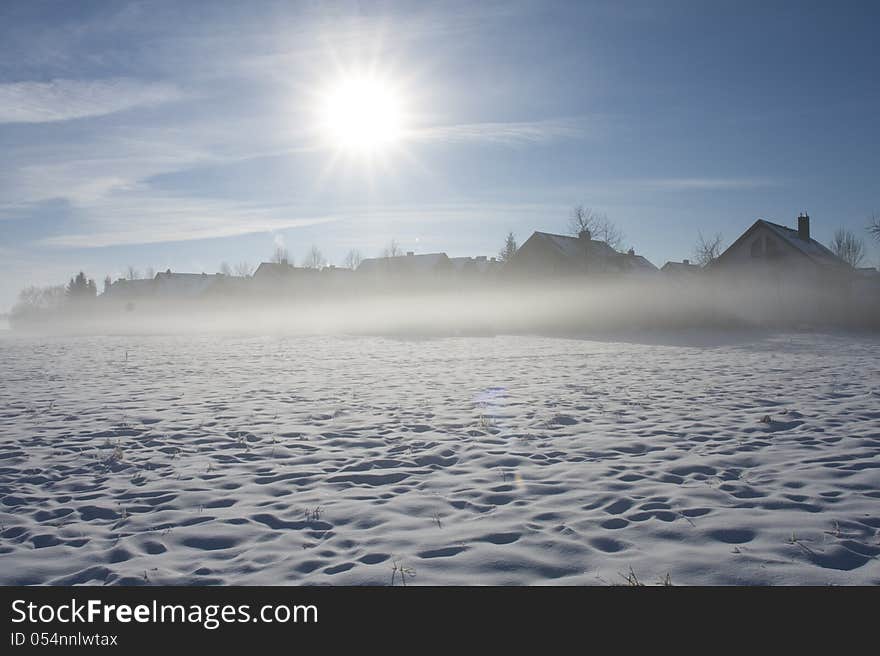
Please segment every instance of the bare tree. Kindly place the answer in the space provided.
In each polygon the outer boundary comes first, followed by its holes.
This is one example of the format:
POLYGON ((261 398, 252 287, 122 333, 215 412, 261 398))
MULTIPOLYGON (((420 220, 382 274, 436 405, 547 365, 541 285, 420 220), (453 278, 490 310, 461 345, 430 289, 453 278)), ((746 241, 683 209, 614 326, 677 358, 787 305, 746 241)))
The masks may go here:
POLYGON ((220 264, 219 273, 225 276, 230 277, 234 274, 233 273, 231 266, 225 261, 220 264))
POLYGON ((242 261, 235 266, 235 274, 241 277, 249 277, 253 274, 253 269, 251 265, 246 261, 242 261))
POLYGON ((510 261, 517 251, 519 249, 513 232, 509 232, 506 237, 505 244, 499 253, 498 257, 500 261, 505 263, 510 261))
POLYGON ((303 266, 307 268, 316 269, 320 269, 324 267, 326 263, 326 261, 321 252, 315 245, 312 245, 304 260, 303 266))
POLYGON ((47 287, 39 287, 31 286, 24 289, 19 293, 18 300, 11 310, 10 315, 14 317, 23 316, 36 311, 59 309, 67 300, 67 287, 62 285, 47 287))
POLYGON ((587 208, 582 205, 578 205, 573 208, 569 222, 568 231, 572 236, 579 236, 583 231, 587 230, 591 232, 595 221, 595 214, 591 208, 587 208))
POLYGON ((289 254, 287 249, 279 245, 275 249, 271 258, 271 262, 279 264, 291 264, 289 257, 289 254))
POLYGON ((112 280, 109 274, 104 278, 103 285, 103 293, 106 293, 105 294, 109 291, 112 286, 112 280))
POLYGON ((357 249, 351 249, 345 257, 344 264, 345 267, 353 270, 357 269, 363 259, 360 253, 357 249))
POLYGON ((135 280, 140 278, 140 274, 133 266, 129 265, 127 269, 126 276, 127 280, 135 280))
POLYGON ((873 212, 868 228, 868 232, 874 236, 880 242, 880 216, 873 212))
POLYGON ((391 257, 397 257, 403 254, 396 240, 392 239, 388 246, 386 246, 382 253, 382 257, 388 258, 391 257))
POLYGON ((710 264, 720 256, 722 249, 723 237, 721 233, 717 233, 712 237, 708 238, 704 237, 701 231, 698 234, 698 241, 695 247, 694 252, 695 259, 700 266, 706 266, 710 264))
POLYGON ((612 222, 608 218, 606 214, 596 212, 590 208, 579 205, 573 209, 569 222, 568 231, 573 236, 579 236, 586 231, 591 238, 603 241, 616 250, 620 250, 624 239, 624 233, 612 222))
POLYGON ((843 228, 839 228, 835 233, 832 241, 830 245, 832 252, 853 267, 858 267, 864 258, 865 254, 865 246, 863 240, 859 238, 852 232, 843 228))
POLYGON ((597 224, 593 234, 601 241, 603 241, 616 250, 622 250, 624 238, 624 233, 618 228, 603 214, 597 224))

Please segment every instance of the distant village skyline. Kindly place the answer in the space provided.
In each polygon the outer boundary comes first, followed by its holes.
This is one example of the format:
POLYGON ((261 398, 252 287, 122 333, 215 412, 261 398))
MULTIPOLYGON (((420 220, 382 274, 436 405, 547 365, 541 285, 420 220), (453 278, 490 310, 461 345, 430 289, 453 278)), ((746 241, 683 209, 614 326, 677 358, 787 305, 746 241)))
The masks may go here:
POLYGON ((864 265, 864 243, 846 230, 839 231, 829 248, 813 237, 810 215, 801 212, 793 227, 759 219, 726 247, 719 236, 700 237, 693 259, 671 260, 658 267, 630 247, 624 250, 622 232, 604 216, 580 205, 571 214, 567 234, 535 231, 520 244, 511 231, 498 255, 448 256, 445 252, 419 253, 403 250, 393 238, 377 257, 363 257, 359 250, 353 248, 339 266, 328 261, 314 244, 299 265, 284 247, 277 244, 271 258, 255 266, 243 261, 232 266, 224 261, 216 272, 137 270, 131 266, 122 276, 105 275, 100 293, 95 279, 80 271, 67 286, 27 287, 10 315, 20 317, 31 312, 62 309, 64 299, 73 300, 103 296, 120 302, 157 298, 190 298, 246 292, 273 293, 278 300, 296 301, 300 295, 351 293, 369 292, 369 281, 407 284, 431 281, 470 289, 495 282, 580 281, 586 290, 594 282, 624 279, 648 281, 658 273, 670 281, 749 277, 763 283, 821 289, 835 286, 860 298, 867 298, 880 287, 880 269, 864 265))
POLYGON ((329 263, 342 264, 352 248, 374 257, 394 238, 403 251, 495 257, 511 231, 522 244, 534 231, 565 233, 571 209, 580 203, 606 215, 624 235, 623 244, 656 265, 692 258, 698 235, 722 235, 727 246, 759 218, 789 227, 801 211, 810 213, 814 238, 826 246, 841 227, 865 240, 865 266, 880 264, 880 246, 864 229, 880 210, 877 111, 880 102, 880 54, 875 46, 880 7, 870 2, 843 12, 826 3, 708 5, 703 3, 517 2, 239 3, 223 0, 197 6, 172 2, 62 3, 37 1, 0 4, 0 315, 10 310, 23 286, 63 284, 81 270, 97 282, 122 275, 129 268, 213 273, 223 262, 256 266, 280 245, 299 263, 315 244, 329 263))
MULTIPOLYGON (((113 290, 115 296, 152 294, 163 289, 174 295, 176 287, 198 294, 209 291, 214 282, 222 278, 253 278, 262 282, 283 280, 285 276, 281 270, 334 270, 364 273, 368 269, 375 274, 389 273, 382 261, 403 260, 423 266, 405 267, 396 272, 422 273, 447 270, 451 273, 504 274, 503 266, 513 259, 521 263, 514 270, 559 274, 566 270, 570 273, 664 274, 677 277, 694 273, 714 261, 745 270, 767 265, 793 277, 809 261, 806 271, 813 280, 830 282, 827 274, 830 270, 849 267, 839 259, 849 260, 851 255, 834 243, 826 245, 815 239, 809 214, 803 212, 797 215, 794 228, 760 218, 746 230, 726 242, 721 234, 700 235, 689 256, 656 265, 631 246, 622 232, 606 215, 579 204, 569 212, 566 230, 554 232, 535 230, 524 240, 518 240, 512 231, 508 233, 505 244, 494 254, 448 255, 445 251, 423 252, 404 250, 396 239, 389 240, 378 254, 365 256, 358 248, 351 248, 340 263, 330 262, 315 244, 298 260, 276 239, 271 256, 252 261, 221 262, 214 270, 188 271, 166 267, 163 271, 149 265, 142 270, 130 264, 122 273, 93 276, 81 270, 71 277, 87 282, 99 296, 113 290), (525 259, 520 252, 525 245, 529 254, 525 259), (531 267, 521 266, 526 259, 532 259, 531 267), (596 269, 596 260, 604 263, 596 269), (615 263, 608 267, 609 257, 615 263), (585 252, 583 244, 591 245, 585 252)), ((880 283, 880 269, 867 259, 869 237, 842 230, 860 242, 857 266, 861 269, 860 282, 874 288, 880 283)), ((66 283, 59 281, 48 285, 25 284, 23 290, 62 288, 66 283)), ((0 311, 0 318, 8 318, 10 311, 0 311)), ((876 235, 876 229, 866 229, 866 233, 876 235)), ((334 280, 334 284, 345 284, 345 280, 334 280)))

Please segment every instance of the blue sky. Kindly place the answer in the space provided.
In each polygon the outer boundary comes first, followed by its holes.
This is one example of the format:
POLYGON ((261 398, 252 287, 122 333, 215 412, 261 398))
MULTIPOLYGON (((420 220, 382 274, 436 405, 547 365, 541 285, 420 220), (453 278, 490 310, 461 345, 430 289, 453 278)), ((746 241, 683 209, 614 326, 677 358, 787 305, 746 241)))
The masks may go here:
POLYGON ((61 283, 81 269, 97 281, 127 268, 214 272, 222 261, 259 263, 281 242, 300 261, 314 243, 337 264, 352 247, 374 256, 394 237, 405 250, 463 255, 495 254, 509 229, 522 241, 535 229, 563 232, 572 206, 581 203, 606 214, 625 232, 626 242, 656 264, 691 256, 698 230, 733 240, 758 217, 792 225, 802 209, 812 215, 814 236, 827 243, 836 227, 846 226, 867 239, 870 265, 877 265, 880 251, 864 230, 872 211, 880 213, 880 52, 876 38, 880 4, 817 2, 349 2, 20 2, 0 4, 0 309, 8 310, 23 285, 61 283), (315 138, 316 93, 342 76, 369 68, 398 86, 409 111, 408 133, 395 147, 371 159, 342 155, 315 138))

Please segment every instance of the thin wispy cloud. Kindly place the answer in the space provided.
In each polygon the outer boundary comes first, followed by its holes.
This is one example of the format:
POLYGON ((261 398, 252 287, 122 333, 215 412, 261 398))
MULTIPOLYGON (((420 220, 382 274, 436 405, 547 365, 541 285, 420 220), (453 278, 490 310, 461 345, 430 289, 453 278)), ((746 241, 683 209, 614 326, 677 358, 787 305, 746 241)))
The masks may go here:
POLYGON ((54 141, 48 146, 40 143, 15 145, 7 148, 0 163, 0 220, 9 215, 2 207, 32 203, 54 198, 64 198, 84 207, 115 193, 142 189, 145 182, 156 176, 170 174, 203 165, 238 161, 270 151, 255 131, 235 130, 228 122, 178 118, 174 124, 110 126, 95 126, 84 134, 79 133, 72 139, 54 141))
POLYGON ((141 106, 151 106, 179 99, 183 94, 175 86, 164 83, 144 82, 127 78, 115 78, 104 80, 84 80, 58 79, 47 82, 30 81, 0 84, 0 123, 36 123, 55 122, 81 118, 102 116, 141 106))
POLYGON ((742 190, 776 187, 780 184, 777 180, 766 178, 711 178, 690 177, 686 178, 675 178, 655 179, 636 181, 627 181, 628 186, 640 186, 644 188, 655 190, 682 191, 709 191, 742 190))
POLYGON ((543 215, 561 212, 556 205, 497 203, 440 203, 433 205, 392 205, 370 208, 356 207, 341 207, 323 214, 313 207, 299 207, 289 204, 267 204, 224 202, 211 199, 177 198, 158 198, 139 196, 123 200, 111 199, 90 208, 87 218, 75 230, 41 239, 35 245, 59 249, 70 248, 99 248, 210 239, 258 233, 271 233, 275 246, 285 247, 285 236, 276 231, 331 223, 346 222, 370 233, 368 226, 393 224, 397 226, 445 223, 503 222, 519 215, 543 215))
POLYGON ((583 121, 572 119, 561 119, 518 122, 490 122, 428 127, 413 131, 410 135, 413 139, 454 143, 477 142, 484 142, 509 145, 533 145, 563 139, 578 139, 588 135, 583 121))
POLYGON ((201 162, 209 161, 209 156, 186 152, 182 146, 162 154, 139 148, 121 151, 119 157, 73 158, 68 160, 44 163, 29 163, 20 166, 10 177, 16 188, 7 195, 8 199, 23 203, 36 202, 52 198, 62 197, 78 204, 86 206, 105 197, 111 193, 136 189, 146 179, 152 176, 176 171, 201 162))
POLYGON ((208 199, 158 198, 130 198, 126 202, 112 201, 91 207, 87 218, 76 231, 51 236, 38 241, 36 245, 57 248, 99 248, 112 246, 161 243, 227 237, 328 223, 334 221, 335 217, 324 215, 293 215, 289 206, 223 202, 208 199))

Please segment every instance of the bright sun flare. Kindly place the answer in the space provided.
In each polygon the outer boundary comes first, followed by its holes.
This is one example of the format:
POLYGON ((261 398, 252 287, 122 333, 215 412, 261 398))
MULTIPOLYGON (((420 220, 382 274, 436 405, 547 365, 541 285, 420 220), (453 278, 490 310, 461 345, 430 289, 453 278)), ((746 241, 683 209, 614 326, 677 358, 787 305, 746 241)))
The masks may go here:
POLYGON ((331 87, 323 94, 319 114, 319 119, 324 136, 334 148, 352 154, 380 154, 401 140, 405 131, 405 117, 403 100, 397 88, 388 80, 373 76, 347 77, 331 87))

